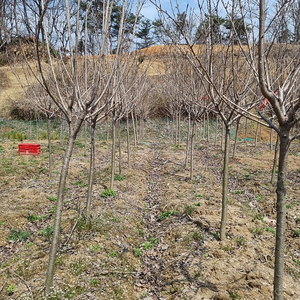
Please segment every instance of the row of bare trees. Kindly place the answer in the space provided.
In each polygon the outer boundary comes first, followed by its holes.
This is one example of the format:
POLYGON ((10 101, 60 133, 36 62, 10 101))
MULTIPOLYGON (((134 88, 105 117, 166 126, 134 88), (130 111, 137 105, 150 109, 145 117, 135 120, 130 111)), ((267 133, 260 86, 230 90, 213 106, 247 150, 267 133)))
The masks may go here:
MULTIPOLYGON (((109 117, 112 123, 112 163, 110 188, 113 188, 115 157, 117 138, 116 128, 121 119, 137 121, 136 115, 140 116, 140 128, 143 128, 143 121, 151 109, 150 88, 160 80, 161 90, 160 94, 172 100, 166 109, 176 125, 175 143, 180 145, 180 121, 183 111, 188 114, 188 129, 185 166, 190 165, 190 177, 193 178, 193 144, 197 122, 212 114, 221 122, 224 129, 224 148, 222 214, 220 229, 220 240, 226 239, 229 153, 230 149, 230 134, 233 124, 243 117, 273 129, 277 132, 279 143, 279 163, 277 185, 277 217, 274 286, 274 299, 283 300, 283 286, 285 222, 285 207, 287 160, 290 143, 300 135, 291 136, 291 130, 299 121, 299 88, 300 62, 298 45, 277 44, 279 31, 278 19, 289 4, 289 0, 280 2, 277 10, 267 25, 265 2, 260 0, 260 7, 251 6, 248 2, 232 0, 229 6, 223 2, 209 0, 207 4, 199 2, 198 12, 187 9, 178 21, 178 12, 166 12, 159 3, 151 1, 158 9, 161 22, 169 36, 167 40, 177 47, 163 63, 161 79, 149 81, 145 64, 140 62, 133 51, 134 35, 142 2, 122 1, 116 3, 110 0, 101 1, 98 6, 92 1, 63 1, 43 0, 37 2, 15 1, 14 15, 16 35, 22 36, 26 30, 33 38, 37 60, 25 59, 23 68, 26 80, 24 87, 30 85, 35 103, 44 113, 49 121, 55 115, 62 115, 67 124, 68 130, 67 144, 59 180, 54 229, 51 245, 45 288, 46 297, 50 294, 53 285, 54 265, 59 243, 59 236, 66 180, 75 140, 84 123, 88 123, 91 130, 91 143, 89 185, 86 206, 86 218, 88 223, 91 213, 95 150, 94 132, 98 123, 109 117), (219 44, 215 43, 215 12, 221 9, 228 22, 229 34, 225 43, 219 44), (205 40, 198 47, 194 47, 193 23, 206 24, 205 40), (240 19, 245 29, 250 22, 253 30, 245 30, 242 37, 236 19, 240 19), (278 35, 274 29, 268 37, 270 27, 278 29, 278 35), (266 107, 259 109, 262 101, 266 101, 266 107), (265 43, 267 35, 270 43, 265 43), (255 20, 256 11, 260 12, 255 20)), ((139 133, 135 132, 135 145, 143 129, 139 133)), ((130 161, 130 147, 127 141, 129 165, 130 161)), ((27 58, 24 48, 20 43, 20 49, 27 58)), ((51 155, 49 155, 49 169, 51 174, 51 155)), ((49 153, 51 153, 51 140, 49 140, 49 153)))

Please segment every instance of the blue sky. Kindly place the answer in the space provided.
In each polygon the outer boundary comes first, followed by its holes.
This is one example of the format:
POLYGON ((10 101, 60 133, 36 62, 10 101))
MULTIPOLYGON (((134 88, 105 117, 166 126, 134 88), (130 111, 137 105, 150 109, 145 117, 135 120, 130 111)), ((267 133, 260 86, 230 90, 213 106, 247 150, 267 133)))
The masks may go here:
MULTIPOLYGON (((153 19, 157 18, 157 10, 155 6, 151 3, 147 1, 144 6, 141 12, 144 17, 149 19, 151 20, 155 20, 153 19)), ((197 5, 197 0, 190 0, 192 1, 184 0, 178 0, 177 2, 181 11, 185 10, 187 5, 189 5, 189 9, 191 7, 196 7, 197 5)), ((160 0, 160 3, 163 9, 171 12, 171 2, 174 7, 175 7, 176 5, 176 1, 172 0, 160 0)))

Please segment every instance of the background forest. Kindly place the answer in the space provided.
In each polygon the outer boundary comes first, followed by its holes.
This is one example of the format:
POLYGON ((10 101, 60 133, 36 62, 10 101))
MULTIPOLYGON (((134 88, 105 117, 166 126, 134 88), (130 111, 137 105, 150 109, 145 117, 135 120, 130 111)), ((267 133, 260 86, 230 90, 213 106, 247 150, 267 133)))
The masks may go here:
POLYGON ((3 1, 0 8, 0 64, 1 80, 0 101, 1 175, 0 252, 0 299, 298 299, 300 295, 300 213, 299 190, 300 167, 299 132, 300 109, 299 0, 253 3, 233 0, 229 2, 209 1, 180 10, 178 3, 171 2, 167 9, 160 2, 126 1, 3 1), (42 153, 36 156, 18 155, 18 143, 41 143, 42 153), (157 8, 157 18, 151 20, 140 13, 145 4, 157 8))

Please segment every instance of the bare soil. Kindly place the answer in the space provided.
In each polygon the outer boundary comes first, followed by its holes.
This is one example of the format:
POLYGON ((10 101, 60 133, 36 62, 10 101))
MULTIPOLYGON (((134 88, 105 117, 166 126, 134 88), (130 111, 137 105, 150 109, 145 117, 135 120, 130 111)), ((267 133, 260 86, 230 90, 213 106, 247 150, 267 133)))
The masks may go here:
MULTIPOLYGON (((97 142, 97 156, 93 198, 93 218, 89 227, 85 224, 84 211, 87 189, 89 161, 89 150, 81 139, 76 143, 69 174, 64 206, 60 248, 56 263, 55 286, 51 299, 91 299, 95 300, 124 299, 132 300, 139 299, 179 299, 208 300, 245 299, 249 300, 272 299, 276 215, 275 195, 276 188, 270 182, 274 152, 269 150, 268 142, 259 142, 255 148, 253 142, 239 142, 235 158, 230 160, 230 174, 227 240, 222 243, 219 239, 221 203, 222 153, 219 143, 197 139, 195 149, 195 179, 189 180, 189 170, 184 167, 185 146, 176 147, 164 135, 162 123, 156 123, 146 132, 145 137, 135 148, 131 145, 131 167, 127 163, 127 152, 122 152, 123 180, 115 181, 116 196, 104 198, 101 194, 109 183, 110 165, 110 144, 103 140, 97 142)), ((50 179, 47 174, 47 144, 41 140, 42 152, 39 156, 18 156, 18 142, 2 140, 0 150, 0 263, 0 299, 42 299, 51 235, 50 227, 53 222, 55 200, 64 145, 59 141, 54 141, 54 176, 50 179), (13 230, 31 233, 27 239, 15 238, 13 230)), ((292 144, 289 160, 287 211, 287 238, 285 264, 284 299, 291 300, 300 299, 300 228, 300 147, 299 142, 292 144)))

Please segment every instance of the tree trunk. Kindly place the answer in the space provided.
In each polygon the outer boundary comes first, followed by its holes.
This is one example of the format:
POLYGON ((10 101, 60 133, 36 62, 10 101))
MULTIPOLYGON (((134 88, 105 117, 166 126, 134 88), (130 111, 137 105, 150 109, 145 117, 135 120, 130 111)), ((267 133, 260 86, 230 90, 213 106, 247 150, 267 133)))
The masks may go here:
POLYGON ((83 121, 79 119, 75 124, 73 124, 74 128, 71 128, 72 124, 69 124, 69 132, 67 146, 65 153, 60 176, 56 206, 55 218, 54 223, 54 227, 49 255, 49 260, 47 272, 46 277, 45 288, 45 292, 46 298, 50 294, 53 283, 54 272, 56 256, 59 241, 59 237, 61 220, 63 205, 64 195, 66 183, 69 167, 71 157, 75 141, 77 135, 83 121))
POLYGON ((188 114, 188 123, 187 134, 186 149, 185 165, 185 168, 187 168, 188 164, 189 147, 190 145, 190 135, 191 115, 189 111, 188 114))
POLYGON ((207 124, 207 136, 206 139, 207 137, 207 142, 209 142, 210 138, 210 120, 209 113, 206 114, 207 124))
POLYGON ((116 122, 114 118, 113 117, 112 124, 112 141, 111 158, 111 172, 110 185, 110 189, 113 189, 114 182, 115 168, 115 157, 116 139, 116 122))
POLYGON ((245 131, 244 140, 246 147, 247 145, 247 138, 248 124, 248 120, 246 117, 245 126, 245 131))
POLYGON ((49 160, 49 178, 53 177, 52 176, 53 163, 52 162, 52 151, 51 134, 51 119, 49 118, 47 118, 47 128, 48 144, 49 160))
POLYGON ((290 130, 281 125, 281 132, 278 138, 280 139, 279 152, 279 163, 278 168, 277 187, 276 191, 277 195, 277 202, 276 206, 277 210, 276 235, 275 256, 274 283, 274 300, 283 300, 283 288, 284 266, 284 259, 285 239, 286 217, 286 175, 287 171, 288 151, 290 141, 289 138, 289 131, 290 130))
POLYGON ((193 177, 194 163, 193 159, 194 147, 194 141, 196 125, 196 120, 193 120, 192 130, 190 142, 190 178, 192 181, 193 177))
POLYGON ((131 165, 130 158, 130 137, 129 122, 128 116, 127 115, 126 124, 127 140, 127 159, 129 169, 130 167, 130 163, 131 165))
POLYGON ((220 238, 223 242, 226 238, 226 232, 227 214, 227 210, 228 190, 228 170, 229 160, 230 140, 230 126, 226 125, 225 140, 225 148, 223 164, 223 171, 222 192, 222 214, 221 219, 220 234, 220 238))
POLYGON ((235 136, 234 146, 233 149, 233 153, 232 158, 236 157, 235 156, 236 147, 237 143, 238 132, 240 123, 240 118, 238 118, 237 121, 235 136))
POLYGON ((255 136, 255 149, 257 147, 258 135, 259 128, 259 124, 257 123, 256 131, 255 136))
POLYGON ((94 121, 93 120, 91 124, 90 141, 91 145, 90 154, 90 161, 89 178, 88 189, 86 207, 86 217, 87 225, 90 221, 91 213, 91 211, 92 194, 94 177, 95 163, 95 132, 96 122, 94 121))
POLYGON ((279 137, 277 137, 276 143, 275 145, 275 149, 273 162, 272 173, 271 180, 271 184, 274 184, 276 171, 278 156, 278 151, 279 141, 279 137))
POLYGON ((134 140, 134 147, 138 146, 137 145, 137 137, 135 124, 135 120, 133 111, 131 111, 132 124, 133 128, 134 140))
POLYGON ((121 151, 122 153, 121 148, 121 128, 120 119, 118 122, 118 140, 119 156, 119 175, 121 175, 122 171, 122 155, 121 151))

